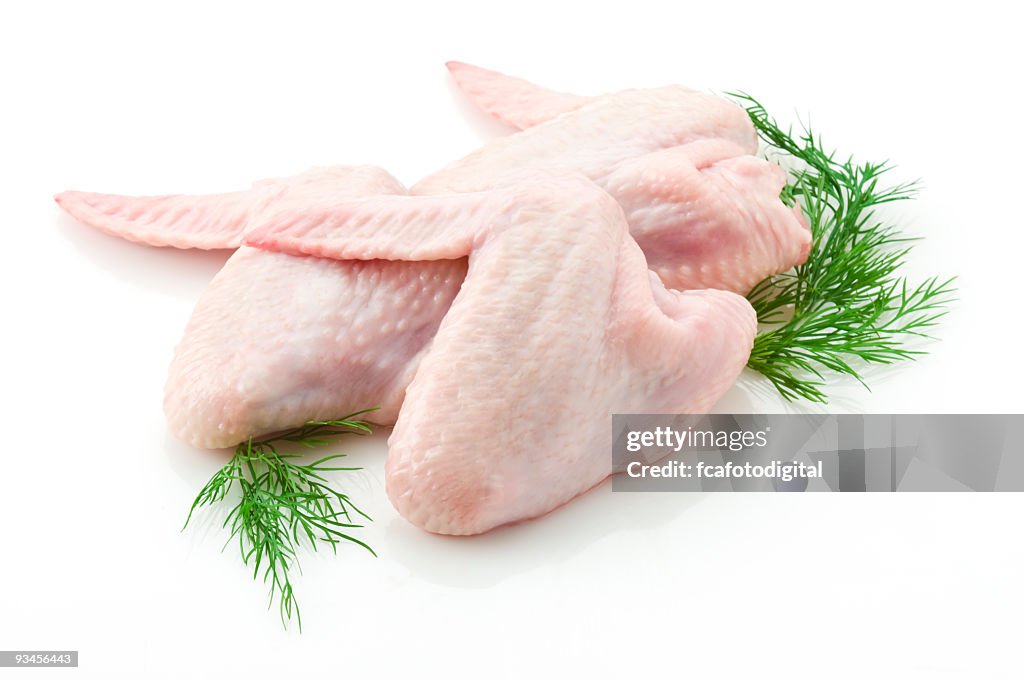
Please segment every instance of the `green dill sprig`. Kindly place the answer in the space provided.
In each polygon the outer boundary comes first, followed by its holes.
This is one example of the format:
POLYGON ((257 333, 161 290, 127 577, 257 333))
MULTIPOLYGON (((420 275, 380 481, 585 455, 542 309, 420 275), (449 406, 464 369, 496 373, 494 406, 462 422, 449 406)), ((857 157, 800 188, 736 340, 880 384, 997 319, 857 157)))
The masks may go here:
POLYGON ((264 582, 270 584, 269 604, 277 595, 282 624, 286 625, 294 614, 301 632, 301 616, 291 581, 292 567, 298 568, 298 549, 304 540, 316 551, 319 542, 327 542, 336 553, 338 543, 347 541, 361 546, 376 556, 371 547, 347 532, 364 526, 357 521, 372 519, 356 506, 347 495, 333 488, 323 473, 358 470, 362 468, 331 466, 330 462, 343 458, 344 454, 329 455, 307 464, 298 463, 299 454, 282 452, 276 446, 281 443, 295 443, 308 448, 319 447, 342 435, 372 433, 370 425, 357 417, 375 409, 366 409, 336 420, 308 422, 301 427, 258 440, 251 439, 238 445, 230 461, 210 478, 193 503, 183 528, 187 527, 196 508, 223 502, 237 486, 237 503, 232 507, 223 523, 224 528, 230 527, 230 535, 225 545, 237 538, 243 562, 253 567, 253 579, 258 578, 262 565, 264 582))
POLYGON ((906 341, 927 336, 955 298, 954 278, 933 277, 914 287, 899 273, 914 240, 876 216, 877 207, 916 196, 916 182, 885 187, 879 181, 891 167, 886 163, 855 163, 853 159, 837 160, 834 152, 825 151, 821 139, 807 127, 795 135, 792 129, 783 130, 758 101, 745 93, 731 93, 745 108, 762 140, 769 146, 771 158, 793 164, 780 198, 788 205, 799 205, 812 230, 812 246, 805 264, 761 282, 747 295, 762 325, 747 366, 767 377, 786 399, 804 398, 816 403, 828 402, 823 389, 826 370, 851 376, 866 387, 856 363, 889 364, 925 353, 905 345, 906 341))

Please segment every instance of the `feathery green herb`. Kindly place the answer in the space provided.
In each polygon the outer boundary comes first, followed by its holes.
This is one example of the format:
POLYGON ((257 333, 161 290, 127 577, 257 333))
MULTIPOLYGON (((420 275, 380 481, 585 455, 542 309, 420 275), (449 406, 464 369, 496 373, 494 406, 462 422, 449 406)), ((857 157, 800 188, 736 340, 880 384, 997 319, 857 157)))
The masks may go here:
POLYGON ((344 457, 342 453, 328 456, 307 464, 297 463, 298 454, 279 451, 277 445, 290 442, 309 448, 319 447, 342 435, 371 433, 370 425, 357 417, 375 409, 366 409, 336 420, 308 422, 301 427, 258 440, 251 439, 238 445, 229 463, 213 475, 195 499, 183 528, 187 527, 195 509, 225 501, 230 494, 237 499, 223 523, 224 528, 230 527, 230 535, 225 545, 237 538, 243 562, 253 566, 253 578, 259 577, 260 567, 264 566, 263 579, 270 587, 270 605, 278 597, 281 620, 285 626, 294 614, 301 631, 301 617, 291 581, 292 567, 298 568, 298 550, 304 539, 315 551, 319 542, 327 542, 335 552, 338 544, 344 541, 355 543, 376 555, 370 546, 349 534, 348 530, 361 528, 360 519, 371 520, 345 494, 333 488, 323 473, 356 470, 361 468, 330 466, 331 462, 344 457))
POLYGON ((785 398, 825 403, 824 380, 826 370, 851 376, 867 387, 855 364, 860 363, 889 364, 925 353, 905 346, 908 340, 924 336, 946 312, 947 305, 954 299, 953 279, 930 278, 914 287, 899 273, 914 240, 875 215, 879 206, 915 197, 916 183, 885 187, 878 182, 891 167, 886 163, 855 163, 853 159, 837 160, 834 152, 824 151, 821 139, 808 126, 794 136, 792 129, 783 130, 755 99, 743 93, 731 93, 744 106, 762 140, 768 145, 770 158, 793 165, 780 198, 788 205, 799 204, 812 230, 812 248, 805 264, 761 282, 747 295, 763 327, 757 337, 747 366, 767 377, 785 398))

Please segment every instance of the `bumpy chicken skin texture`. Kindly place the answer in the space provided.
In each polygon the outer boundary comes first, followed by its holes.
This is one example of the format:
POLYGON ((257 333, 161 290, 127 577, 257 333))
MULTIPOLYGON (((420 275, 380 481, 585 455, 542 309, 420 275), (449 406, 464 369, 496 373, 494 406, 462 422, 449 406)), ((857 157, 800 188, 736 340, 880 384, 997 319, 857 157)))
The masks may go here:
MULTIPOLYGON (((208 248, 237 247, 243 240, 278 254, 241 249, 203 295, 172 363, 164 405, 174 432, 200 447, 227 446, 248 437, 372 405, 384 407, 373 419, 391 424, 424 350, 458 290, 466 262, 326 262, 283 254, 314 254, 337 259, 329 227, 352 209, 352 199, 405 193, 400 184, 379 168, 319 168, 294 178, 260 181, 247 191, 211 196, 125 197, 68 192, 57 197, 63 207, 83 221, 129 239, 157 245, 208 248)), ((744 292, 758 280, 804 260, 810 236, 799 216, 778 202, 779 170, 748 155, 755 145, 753 130, 743 111, 723 100, 677 87, 630 91, 598 97, 580 97, 547 91, 520 80, 465 65, 451 65, 458 84, 490 113, 528 130, 491 143, 420 182, 413 190, 422 193, 492 189, 552 171, 580 171, 606 189, 624 207, 629 225, 653 269, 672 288, 714 287, 744 292)), ((385 211, 370 219, 379 239, 400 236, 410 225, 384 222, 385 211)), ((354 243, 348 233, 339 241, 351 249, 354 243)))
POLYGON ((616 201, 589 181, 578 178, 558 178, 491 192, 456 196, 391 199, 393 218, 414 226, 400 239, 369 244, 367 255, 392 259, 469 255, 468 275, 413 378, 388 446, 387 493, 398 511, 413 524, 437 533, 470 534, 544 514, 603 480, 612 472, 608 441, 610 414, 617 412, 703 412, 729 388, 747 360, 756 329, 756 316, 746 299, 731 292, 710 290, 682 292, 669 290, 650 272, 616 201))

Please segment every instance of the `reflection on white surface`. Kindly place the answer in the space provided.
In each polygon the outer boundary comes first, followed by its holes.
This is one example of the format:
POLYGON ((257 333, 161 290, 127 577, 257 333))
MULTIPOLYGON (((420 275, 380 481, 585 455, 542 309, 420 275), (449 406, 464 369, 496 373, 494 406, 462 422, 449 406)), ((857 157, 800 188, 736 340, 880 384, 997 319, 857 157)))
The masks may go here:
POLYGON ((61 238, 74 249, 76 257, 118 279, 126 285, 145 288, 150 293, 167 295, 194 302, 234 251, 226 250, 182 250, 174 248, 160 248, 129 242, 83 225, 53 205, 53 219, 61 238))
POLYGON ((701 501, 703 494, 613 493, 607 481, 545 516, 514 525, 502 527, 480 536, 457 537, 428 534, 410 525, 399 517, 393 517, 386 528, 387 556, 406 567, 412 577, 455 588, 487 588, 513 576, 518 576, 542 567, 557 569, 559 564, 576 557, 601 540, 618 533, 643 533, 656 530, 701 501))

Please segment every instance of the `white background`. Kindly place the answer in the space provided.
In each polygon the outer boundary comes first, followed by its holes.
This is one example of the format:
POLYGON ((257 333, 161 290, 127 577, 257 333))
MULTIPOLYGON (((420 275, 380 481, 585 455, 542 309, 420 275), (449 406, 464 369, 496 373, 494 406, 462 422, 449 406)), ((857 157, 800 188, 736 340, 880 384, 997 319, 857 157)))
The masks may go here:
MULTIPOLYGON (((926 359, 894 371, 869 371, 873 392, 838 384, 833 409, 866 412, 1024 412, 1020 389, 1021 125, 1019 25, 992 3, 968 2, 955 14, 928 4, 858 2, 833 11, 825 3, 657 3, 632 0, 600 8, 551 2, 281 5, 277 7, 176 2, 159 9, 139 3, 9 3, 0 12, 0 225, 3 235, 3 449, 0 470, 0 649, 81 649, 78 671, 32 671, 33 677, 302 677, 518 677, 657 676, 690 677, 1020 677, 1024 495, 612 495, 606 484, 544 520, 464 540, 425 535, 398 518, 382 492, 383 435, 350 449, 366 471, 344 480, 377 520, 362 534, 381 554, 377 559, 355 549, 305 559, 297 586, 306 632, 284 631, 265 599, 210 520, 178 533, 191 498, 227 455, 188 448, 168 436, 160 409, 165 369, 195 300, 227 256, 142 248, 89 230, 59 213, 50 196, 65 188, 127 193, 206 192, 246 187, 252 179, 294 173, 316 164, 375 163, 409 183, 505 131, 473 112, 456 94, 442 65, 448 58, 470 61, 565 90, 587 93, 679 82, 703 89, 750 91, 782 119, 808 112, 829 143, 867 159, 894 158, 895 179, 924 178, 922 198, 899 209, 908 227, 928 238, 913 257, 913 274, 960 274, 961 299, 926 359)), ((721 407, 776 412, 783 403, 745 376, 721 407)))

